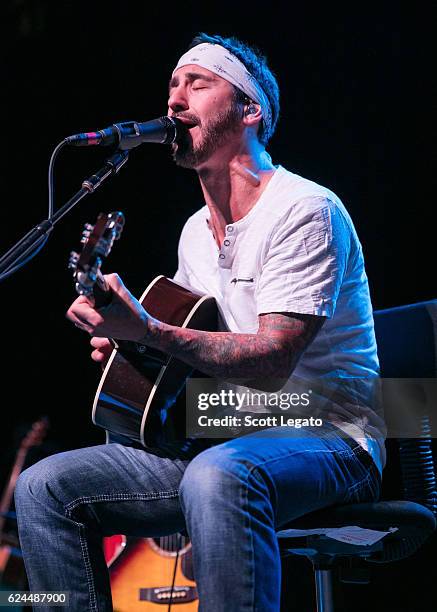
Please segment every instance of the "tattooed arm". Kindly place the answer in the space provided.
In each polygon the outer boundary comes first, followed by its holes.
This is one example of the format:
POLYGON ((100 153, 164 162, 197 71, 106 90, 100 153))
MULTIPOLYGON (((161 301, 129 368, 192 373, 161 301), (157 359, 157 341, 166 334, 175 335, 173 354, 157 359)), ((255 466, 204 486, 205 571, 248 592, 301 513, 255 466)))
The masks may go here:
POLYGON ((217 378, 243 378, 250 379, 263 378, 288 378, 302 353, 314 338, 324 322, 324 317, 292 313, 272 313, 260 315, 258 333, 207 332, 172 326, 157 320, 149 315, 127 289, 117 275, 104 276, 113 291, 113 299, 109 306, 96 310, 92 300, 84 296, 77 298, 66 315, 75 325, 94 336, 91 343, 95 350, 92 354, 93 360, 104 361, 111 346, 107 338, 115 338, 135 341, 160 350, 176 357, 209 376, 217 378))
POLYGON ((325 317, 292 313, 270 313, 259 316, 259 328, 256 334, 224 332, 208 332, 176 327, 151 319, 148 333, 144 339, 144 343, 174 356, 210 376, 220 378, 288 378, 296 365, 301 354, 311 342, 323 324, 325 317))

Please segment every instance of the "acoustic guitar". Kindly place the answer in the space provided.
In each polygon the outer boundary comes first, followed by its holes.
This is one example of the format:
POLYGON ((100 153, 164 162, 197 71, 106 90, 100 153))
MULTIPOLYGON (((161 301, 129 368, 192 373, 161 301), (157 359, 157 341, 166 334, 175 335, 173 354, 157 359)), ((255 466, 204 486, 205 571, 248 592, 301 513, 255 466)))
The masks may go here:
POLYGON ((103 546, 105 557, 109 570, 114 612, 157 612, 168 609, 169 605, 177 605, 180 612, 194 612, 198 606, 198 596, 192 569, 192 549, 188 538, 180 534, 157 538, 128 538, 122 535, 116 535, 104 538, 103 546))
POLYGON ((11 470, 9 478, 0 500, 0 584, 19 589, 24 589, 27 585, 27 580, 19 542, 16 533, 10 533, 5 531, 5 526, 8 519, 16 520, 15 513, 11 509, 16 482, 23 469, 29 450, 34 447, 39 446, 43 441, 49 426, 49 422, 47 417, 43 417, 34 422, 31 428, 22 440, 16 454, 14 463, 11 470))
MULTIPOLYGON (((92 419, 95 424, 114 434, 124 436, 150 450, 158 453, 163 449, 183 440, 185 436, 185 419, 179 404, 176 410, 176 401, 193 370, 190 366, 175 358, 159 351, 134 342, 112 339, 114 349, 107 363, 99 383, 92 410, 92 419)), ((119 239, 124 225, 124 216, 120 211, 107 214, 101 213, 94 226, 87 224, 82 236, 83 249, 81 253, 73 252, 70 257, 70 266, 73 270, 76 290, 80 295, 93 295, 98 308, 111 301, 111 291, 104 279, 101 268, 110 251, 115 240, 119 239)), ((217 331, 218 309, 214 298, 197 294, 163 276, 158 276, 146 288, 139 301, 148 313, 166 323, 177 326, 210 331, 217 331)))

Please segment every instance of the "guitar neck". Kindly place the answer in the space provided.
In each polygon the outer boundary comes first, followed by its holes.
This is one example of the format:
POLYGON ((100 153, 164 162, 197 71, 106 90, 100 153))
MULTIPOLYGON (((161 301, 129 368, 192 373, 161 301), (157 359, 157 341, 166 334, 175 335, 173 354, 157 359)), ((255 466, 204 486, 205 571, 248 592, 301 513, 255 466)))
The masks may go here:
POLYGON ((9 479, 1 498, 0 503, 0 536, 2 534, 5 522, 5 514, 9 509, 11 505, 15 488, 16 482, 23 468, 27 453, 27 448, 20 448, 17 453, 15 461, 9 477, 9 479))
POLYGON ((96 276, 96 281, 93 287, 93 295, 95 303, 95 308, 101 308, 105 306, 109 305, 112 300, 112 291, 105 279, 103 275, 99 270, 96 276))
MULTIPOLYGON (((102 273, 99 270, 96 276, 96 282, 93 288, 93 295, 96 308, 101 308, 110 304, 112 300, 113 293, 112 290, 107 283, 102 273)), ((136 350, 137 344, 131 341, 109 338, 114 348, 124 349, 129 351, 136 350)))

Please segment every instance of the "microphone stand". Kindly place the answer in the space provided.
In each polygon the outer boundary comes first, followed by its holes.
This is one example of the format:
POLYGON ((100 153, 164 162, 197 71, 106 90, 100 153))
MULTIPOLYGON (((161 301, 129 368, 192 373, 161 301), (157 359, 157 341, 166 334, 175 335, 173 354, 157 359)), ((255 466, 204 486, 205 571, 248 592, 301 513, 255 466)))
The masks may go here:
POLYGON ((23 258, 35 249, 40 242, 47 238, 56 223, 76 205, 81 200, 86 196, 93 193, 108 177, 117 174, 122 167, 128 160, 129 150, 117 150, 113 155, 106 160, 102 168, 92 175, 87 179, 83 181, 81 189, 62 207, 48 219, 44 220, 32 229, 24 236, 7 252, 0 259, 0 276, 0 281, 14 271, 12 268, 22 262, 23 258))

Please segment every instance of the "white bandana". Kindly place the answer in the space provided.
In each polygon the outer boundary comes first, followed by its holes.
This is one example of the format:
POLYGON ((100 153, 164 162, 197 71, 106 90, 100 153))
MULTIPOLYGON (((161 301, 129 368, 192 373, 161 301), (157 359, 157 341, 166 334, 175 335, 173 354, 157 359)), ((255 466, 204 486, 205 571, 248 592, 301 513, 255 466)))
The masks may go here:
POLYGON ((267 133, 270 133, 272 124, 272 113, 270 104, 266 95, 258 82, 253 75, 249 72, 241 61, 229 51, 220 45, 208 43, 201 43, 182 55, 174 69, 173 74, 180 68, 186 65, 195 64, 200 66, 212 72, 226 80, 238 88, 243 92, 252 100, 260 104, 267 133))

